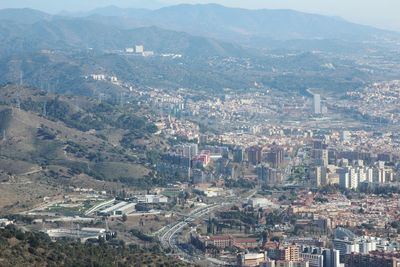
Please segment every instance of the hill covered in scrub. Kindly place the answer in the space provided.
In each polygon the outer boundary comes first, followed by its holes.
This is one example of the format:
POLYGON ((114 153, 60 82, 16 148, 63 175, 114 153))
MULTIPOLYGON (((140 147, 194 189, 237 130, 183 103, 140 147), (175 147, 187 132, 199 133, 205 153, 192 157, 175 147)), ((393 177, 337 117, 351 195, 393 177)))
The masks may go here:
POLYGON ((72 267, 87 266, 117 266, 121 267, 136 266, 186 266, 186 264, 157 252, 157 247, 150 250, 141 250, 133 246, 127 246, 123 243, 119 241, 113 242, 106 242, 103 240, 81 243, 66 240, 54 242, 44 233, 26 232, 19 230, 13 226, 8 226, 4 229, 0 229, 0 266, 5 267, 36 266, 40 267, 47 266, 51 267, 60 266, 72 267))
POLYGON ((155 133, 157 129, 154 123, 154 115, 144 105, 139 108, 136 104, 121 105, 114 103, 112 99, 105 100, 101 102, 95 99, 79 96, 66 96, 56 95, 32 88, 22 88, 14 86, 7 86, 0 89, 0 164, 2 168, 0 172, 0 207, 17 208, 23 203, 30 206, 38 198, 54 193, 59 186, 71 186, 78 187, 85 186, 110 191, 119 188, 122 182, 140 185, 143 178, 148 178, 150 171, 146 165, 148 151, 159 146, 159 141, 155 133))

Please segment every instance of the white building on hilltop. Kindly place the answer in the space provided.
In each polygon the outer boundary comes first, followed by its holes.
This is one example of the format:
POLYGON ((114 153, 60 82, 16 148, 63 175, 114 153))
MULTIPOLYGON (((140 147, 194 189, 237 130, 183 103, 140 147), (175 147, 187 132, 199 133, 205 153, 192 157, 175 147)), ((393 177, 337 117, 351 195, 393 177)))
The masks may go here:
POLYGON ((144 46, 142 45, 136 45, 135 48, 135 52, 139 54, 140 54, 144 53, 145 49, 144 51, 144 46))

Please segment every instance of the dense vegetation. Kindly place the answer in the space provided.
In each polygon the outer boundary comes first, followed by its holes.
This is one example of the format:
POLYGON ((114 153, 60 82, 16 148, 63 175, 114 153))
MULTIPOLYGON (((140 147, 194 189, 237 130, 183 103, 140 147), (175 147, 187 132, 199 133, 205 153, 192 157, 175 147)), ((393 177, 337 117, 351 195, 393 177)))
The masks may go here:
MULTIPOLYGON (((0 111, 0 131, 3 132, 3 131, 7 129, 10 122, 11 114, 12 113, 11 109, 7 109, 0 111)), ((4 133, 0 133, 2 134, 4 133)))
POLYGON ((69 266, 73 267, 86 266, 120 266, 185 266, 185 264, 169 257, 164 256, 157 252, 146 251, 131 247, 125 246, 123 242, 118 241, 109 243, 103 240, 83 243, 67 240, 52 242, 48 236, 42 233, 27 232, 23 232, 12 226, 8 226, 4 229, 0 229, 0 266, 8 267, 31 266, 69 266))

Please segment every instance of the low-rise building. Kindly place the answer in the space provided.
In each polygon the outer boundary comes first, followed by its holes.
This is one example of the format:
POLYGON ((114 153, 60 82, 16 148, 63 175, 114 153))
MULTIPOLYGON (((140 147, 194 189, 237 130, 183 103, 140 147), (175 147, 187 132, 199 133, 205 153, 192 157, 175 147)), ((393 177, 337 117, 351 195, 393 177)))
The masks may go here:
POLYGON ((200 249, 204 250, 210 247, 216 247, 222 249, 232 247, 236 247, 242 249, 250 249, 257 248, 260 244, 256 238, 235 237, 230 235, 218 236, 202 236, 195 233, 191 233, 191 242, 200 249))
POLYGON ((242 253, 237 256, 237 264, 239 267, 246 266, 246 267, 259 266, 268 260, 266 253, 265 252, 263 253, 242 253))

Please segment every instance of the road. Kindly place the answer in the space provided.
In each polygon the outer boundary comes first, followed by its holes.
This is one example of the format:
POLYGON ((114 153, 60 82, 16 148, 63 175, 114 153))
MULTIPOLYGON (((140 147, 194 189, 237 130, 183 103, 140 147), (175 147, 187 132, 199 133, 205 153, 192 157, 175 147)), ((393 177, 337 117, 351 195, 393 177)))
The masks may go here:
POLYGON ((109 205, 112 205, 114 203, 115 199, 115 198, 108 200, 104 202, 100 203, 97 205, 96 205, 85 212, 86 217, 87 216, 93 214, 97 211, 109 205))
POLYGON ((177 255, 183 257, 184 261, 189 263, 193 263, 200 258, 201 260, 205 260, 212 266, 216 265, 221 266, 228 265, 228 263, 213 258, 205 257, 202 255, 193 256, 189 254, 183 250, 177 245, 176 238, 177 234, 181 232, 190 223, 207 215, 213 211, 224 206, 234 205, 236 203, 240 203, 244 201, 247 201, 254 196, 257 192, 257 190, 251 190, 247 196, 242 198, 238 197, 226 199, 226 201, 222 201, 219 203, 210 204, 205 206, 196 208, 191 212, 182 220, 174 223, 164 228, 158 234, 161 244, 164 248, 168 248, 178 252, 177 255))
POLYGON ((27 176, 41 172, 43 170, 40 166, 39 168, 37 168, 31 171, 20 174, 17 175, 19 176, 27 176))
POLYGON ((216 208, 222 206, 222 204, 210 204, 212 205, 208 205, 201 207, 199 207, 194 210, 190 213, 181 221, 176 222, 165 228, 165 232, 161 235, 160 240, 163 247, 168 248, 174 249, 175 248, 173 243, 172 242, 172 238, 191 222, 195 221, 196 219, 200 218, 209 213, 216 208))
MULTIPOLYGON (((171 249, 179 253, 174 254, 182 257, 182 260, 188 263, 192 263, 196 260, 193 256, 188 254, 177 245, 176 238, 177 234, 181 232, 184 228, 188 226, 188 224, 198 219, 203 217, 216 209, 228 204, 229 203, 222 203, 220 204, 212 204, 205 206, 197 208, 190 213, 181 221, 176 222, 165 228, 165 232, 160 235, 159 239, 163 247, 171 249)), ((208 259, 202 256, 200 258, 208 261, 208 259)))

